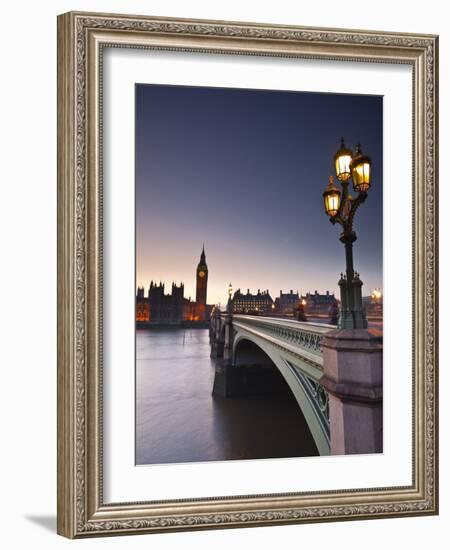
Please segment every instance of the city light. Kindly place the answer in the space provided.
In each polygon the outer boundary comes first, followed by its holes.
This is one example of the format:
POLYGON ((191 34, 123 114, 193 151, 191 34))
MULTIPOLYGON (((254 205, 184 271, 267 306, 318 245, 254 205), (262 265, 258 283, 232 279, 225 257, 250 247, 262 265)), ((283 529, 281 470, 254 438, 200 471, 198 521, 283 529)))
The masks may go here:
POLYGON ((374 289, 372 292, 371 296, 374 300, 378 301, 381 299, 382 295, 382 293, 380 289, 374 289))

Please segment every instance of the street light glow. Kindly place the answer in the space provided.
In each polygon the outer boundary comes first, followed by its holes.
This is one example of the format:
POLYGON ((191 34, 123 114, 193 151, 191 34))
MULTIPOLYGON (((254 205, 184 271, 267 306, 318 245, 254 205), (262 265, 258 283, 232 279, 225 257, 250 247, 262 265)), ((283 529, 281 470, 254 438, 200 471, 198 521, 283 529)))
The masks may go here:
POLYGON ((368 156, 362 155, 361 147, 358 143, 356 154, 350 165, 352 176, 354 190, 361 193, 366 193, 370 187, 371 165, 371 160, 368 156))
POLYGON ((330 176, 328 185, 326 189, 323 194, 325 209, 326 213, 331 217, 336 216, 339 210, 341 199, 341 195, 339 189, 335 185, 333 176, 330 176))
POLYGON ((337 178, 341 181, 345 182, 349 180, 351 175, 351 170, 350 166, 352 159, 352 151, 346 147, 344 142, 344 138, 341 138, 341 146, 335 156, 335 165, 337 178))

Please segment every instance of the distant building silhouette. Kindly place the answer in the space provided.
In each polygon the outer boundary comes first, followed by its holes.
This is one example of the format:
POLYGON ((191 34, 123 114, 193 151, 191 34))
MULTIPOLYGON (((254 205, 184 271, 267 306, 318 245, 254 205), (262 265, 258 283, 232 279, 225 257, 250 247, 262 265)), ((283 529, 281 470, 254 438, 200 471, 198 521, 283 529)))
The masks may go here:
POLYGON ((325 294, 319 294, 317 290, 313 293, 308 293, 304 296, 302 296, 302 300, 304 303, 305 308, 305 312, 307 316, 328 316, 329 309, 336 301, 335 295, 327 290, 325 294))
POLYGON ((266 314, 272 312, 275 306, 272 298, 270 295, 268 290, 261 292, 259 288, 257 294, 251 294, 249 289, 247 289, 247 293, 243 294, 239 288, 234 294, 232 300, 233 313, 240 314, 251 314, 255 315, 262 314, 266 314))
POLYGON ((157 284, 152 281, 149 290, 148 295, 150 314, 150 322, 160 324, 176 324, 181 322, 183 315, 184 286, 182 282, 179 286, 172 282, 171 294, 165 294, 165 285, 162 283, 157 284))
POLYGON ((165 284, 160 281, 159 283, 151 281, 147 297, 143 287, 138 287, 136 297, 136 322, 138 326, 161 325, 180 325, 184 323, 191 323, 208 322, 212 306, 207 305, 207 292, 208 270, 204 246, 196 272, 196 301, 194 302, 184 297, 184 283, 177 284, 173 281, 170 294, 165 294, 165 284))
POLYGON ((136 299, 136 322, 141 323, 148 323, 150 320, 150 310, 149 299, 145 297, 144 292, 145 292, 144 287, 138 287, 136 299))
POLYGON ((293 315, 297 309, 300 301, 300 297, 298 291, 295 293, 291 289, 289 293, 283 293, 280 289, 280 295, 275 300, 275 313, 281 315, 293 315))
POLYGON ((196 273, 196 299, 195 316, 200 320, 206 320, 207 316, 207 292, 208 272, 208 268, 206 262, 206 258, 204 249, 204 245, 203 247, 196 273))

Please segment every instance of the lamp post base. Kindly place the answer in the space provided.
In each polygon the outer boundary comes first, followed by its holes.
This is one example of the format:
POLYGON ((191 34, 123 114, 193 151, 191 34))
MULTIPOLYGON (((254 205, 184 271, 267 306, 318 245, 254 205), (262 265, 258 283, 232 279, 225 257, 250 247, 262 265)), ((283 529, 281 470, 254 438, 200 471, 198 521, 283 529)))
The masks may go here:
POLYGON ((338 328, 343 329, 364 329, 368 327, 368 324, 364 310, 354 311, 356 310, 346 310, 340 309, 338 319, 338 328))
POLYGON ((346 275, 342 274, 339 283, 341 299, 341 305, 339 309, 338 328, 343 329, 364 329, 368 327, 366 315, 362 302, 362 282, 359 277, 359 274, 352 271, 352 278, 351 282, 346 275))

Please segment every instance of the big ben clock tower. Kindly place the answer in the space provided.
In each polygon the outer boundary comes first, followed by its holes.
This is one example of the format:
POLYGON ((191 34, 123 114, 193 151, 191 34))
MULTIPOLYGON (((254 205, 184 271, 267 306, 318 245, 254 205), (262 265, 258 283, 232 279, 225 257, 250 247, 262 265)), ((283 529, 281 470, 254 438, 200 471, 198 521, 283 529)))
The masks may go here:
POLYGON ((208 272, 208 268, 206 262, 205 252, 203 247, 196 273, 196 296, 197 314, 200 318, 200 319, 204 320, 206 315, 207 291, 208 272))

